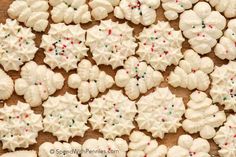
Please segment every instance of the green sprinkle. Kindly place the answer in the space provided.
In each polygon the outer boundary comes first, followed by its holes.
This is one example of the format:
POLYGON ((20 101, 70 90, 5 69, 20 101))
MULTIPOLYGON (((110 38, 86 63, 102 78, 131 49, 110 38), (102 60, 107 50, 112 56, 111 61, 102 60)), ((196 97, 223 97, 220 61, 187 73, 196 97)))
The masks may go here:
POLYGON ((227 97, 224 97, 223 100, 227 100, 227 97))

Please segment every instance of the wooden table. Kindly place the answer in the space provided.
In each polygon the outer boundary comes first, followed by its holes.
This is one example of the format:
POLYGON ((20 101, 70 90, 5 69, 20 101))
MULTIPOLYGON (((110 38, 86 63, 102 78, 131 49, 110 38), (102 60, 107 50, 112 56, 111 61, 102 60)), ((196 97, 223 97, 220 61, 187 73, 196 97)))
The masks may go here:
MULTIPOLYGON (((165 135, 164 139, 157 139, 158 143, 164 144, 169 147, 173 145, 177 144, 177 140, 180 135, 185 133, 182 128, 179 128, 177 133, 167 134, 165 135)), ((49 142, 53 142, 57 140, 51 133, 44 133, 41 131, 37 139, 37 144, 31 145, 27 150, 36 150, 37 152, 39 146, 43 143, 47 141, 49 142)), ((166 80, 159 86, 164 87, 168 86, 174 94, 180 97, 183 97, 185 104, 188 102, 191 91, 181 88, 174 88, 167 84, 166 80)), ((68 73, 63 70, 59 69, 55 69, 54 71, 62 73, 66 80, 63 88, 55 93, 53 96, 62 95, 66 92, 73 93, 71 94, 76 94, 76 90, 70 89, 67 85, 67 79, 70 74, 75 73, 75 70, 71 71, 68 73)), ((5 24, 5 20, 8 18, 7 11, 8 7, 13 0, 0 0, 0 22, 5 24)), ((97 131, 92 131, 94 130, 89 129, 85 134, 84 138, 78 137, 69 140, 72 141, 76 141, 82 144, 86 139, 91 138, 95 138, 102 137, 102 134, 97 131)), ((25 102, 22 96, 17 96, 15 92, 10 99, 6 101, 0 103, 0 108, 5 103, 12 105, 16 104, 18 100, 25 102)), ((39 49, 34 59, 38 64, 44 64, 43 60, 45 56, 42 49, 39 49)), ((207 56, 211 57, 214 61, 217 66, 228 63, 227 61, 223 61, 216 57, 212 51, 207 56)), ((218 148, 216 144, 211 139, 209 141, 211 145, 211 149, 210 154, 215 157, 219 156, 217 152, 218 148)), ((98 66, 103 70, 114 77, 116 71, 112 70, 111 66, 98 66)), ((144 27, 140 25, 135 25, 130 22, 127 23, 133 28, 136 36, 144 27)), ((157 20, 166 20, 163 13, 163 9, 160 7, 157 11, 157 20)), ((16 72, 17 71, 9 71, 8 73, 14 80, 20 77, 20 71, 16 72)), ((41 37, 43 33, 36 33, 36 42, 38 48, 41 41, 41 37)), ((92 22, 88 24, 81 25, 83 29, 87 29, 100 22, 92 22)), ((166 68, 168 69, 163 73, 165 79, 174 68, 174 66, 166 68)), ((178 20, 170 22, 172 27, 178 30, 178 20)), ((32 109, 37 113, 42 114, 43 110, 42 106, 32 109)), ((186 40, 183 45, 182 53, 190 47, 186 40)), ((7 151, 2 149, 2 145, 0 143, 0 156, 7 151)), ((107 19, 111 18, 115 21, 117 21, 111 13, 107 19)), ((119 89, 115 84, 111 89, 119 89)), ((194 134, 193 137, 198 137, 200 134, 194 134)), ((128 136, 123 136, 124 139, 128 140, 128 136)), ((89 51, 89 58, 91 61, 91 54, 89 51)), ((144 131, 147 135, 151 135, 151 134, 144 131)), ((123 22, 126 20, 119 20, 119 22, 123 22)), ((207 92, 209 94, 209 88, 207 92)), ((219 107, 222 109, 222 106, 219 107)), ((52 23, 51 21, 50 19, 50 23, 52 23)), ((137 126, 136 129, 137 131, 137 126)))

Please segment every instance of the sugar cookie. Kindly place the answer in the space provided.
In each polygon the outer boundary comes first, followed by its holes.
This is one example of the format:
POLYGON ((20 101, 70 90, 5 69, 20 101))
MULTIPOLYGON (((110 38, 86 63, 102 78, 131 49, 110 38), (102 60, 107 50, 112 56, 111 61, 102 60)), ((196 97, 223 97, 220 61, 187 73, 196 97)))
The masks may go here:
POLYGON ((141 93, 143 94, 147 92, 150 89, 157 86, 164 80, 162 74, 158 71, 154 70, 151 66, 147 65, 146 62, 140 62, 136 57, 132 56, 125 62, 124 69, 122 69, 118 70, 115 76, 115 81, 117 85, 117 86, 125 88, 125 92, 128 97, 132 100, 138 98, 141 93))
POLYGON ((18 151, 14 152, 6 153, 0 156, 1 157, 37 157, 37 155, 36 151, 18 151))
POLYGON ((184 59, 179 62, 179 66, 178 66, 172 71, 171 72, 168 78, 168 83, 172 85, 174 87, 179 87, 186 88, 190 90, 197 89, 203 91, 207 90, 210 84, 210 80, 208 74, 210 74, 214 69, 214 63, 211 58, 207 57, 200 57, 197 53, 190 49, 190 50, 185 51, 184 55, 184 59))
POLYGON ((76 89, 78 89, 78 93, 77 95, 79 99, 82 103, 85 102, 89 101, 92 97, 93 98, 97 97, 99 93, 101 93, 105 92, 106 89, 111 88, 114 83, 114 81, 112 77, 104 72, 104 71, 99 70, 99 67, 95 65, 92 65, 90 61, 86 59, 84 59, 78 64, 77 73, 78 74, 73 74, 69 76, 68 81, 69 88, 70 87, 76 89))
POLYGON ((6 73, 1 69, 0 70, 0 100, 5 100, 9 98, 10 98, 10 97, 12 94, 14 90, 14 84, 12 78, 6 73))
POLYGON ((113 139, 118 136, 127 135, 129 135, 132 129, 135 127, 133 123, 134 118, 137 112, 136 108, 135 103, 134 101, 130 101, 127 97, 122 94, 122 91, 110 90, 107 94, 102 96, 102 97, 94 99, 94 101, 89 104, 91 111, 92 116, 89 120, 93 130, 97 129, 103 134, 104 138, 109 139, 113 139))
POLYGON ((2 108, 0 108, 0 141, 1 139, 3 145, 2 149, 7 149, 11 151, 15 151, 16 148, 25 148, 30 147, 28 146, 36 143, 36 139, 38 135, 38 132, 43 129, 42 122, 42 116, 39 114, 35 114, 33 110, 31 110, 30 105, 25 103, 19 102, 15 105, 8 106, 6 105, 2 108))
POLYGON ((147 28, 144 28, 142 32, 139 34, 138 38, 140 42, 139 43, 139 48, 136 53, 138 54, 141 60, 144 60, 149 64, 156 70, 159 70, 164 71, 167 67, 168 66, 173 65, 171 64, 177 65, 179 61, 183 56, 181 52, 182 44, 184 40, 181 31, 177 31, 172 28, 168 22, 160 21, 158 23, 147 28))
POLYGON ((208 3, 204 2, 199 2, 194 6, 193 10, 188 10, 183 12, 180 17, 179 27, 183 32, 184 36, 189 39, 188 41, 192 48, 198 53, 203 55, 209 53, 213 47, 217 44, 217 39, 219 39, 223 34, 222 30, 225 28, 226 24, 226 20, 224 16, 222 15, 217 11, 212 11, 211 7, 208 3))
POLYGON ((156 88, 156 90, 152 93, 146 96, 141 97, 139 101, 137 102, 138 110, 138 115, 136 118, 136 120, 138 124, 139 129, 143 129, 149 131, 147 132, 151 132, 153 137, 158 137, 162 139, 164 137, 165 133, 175 133, 177 130, 181 125, 180 120, 182 120, 182 117, 185 112, 185 107, 182 98, 177 97, 171 93, 171 92, 167 87, 165 88, 156 88))
POLYGON ((101 21, 100 25, 97 25, 91 28, 87 31, 87 35, 86 44, 87 45, 89 46, 93 56, 93 59, 96 61, 97 65, 103 64, 106 65, 111 65, 113 69, 124 65, 124 60, 125 60, 130 56, 135 54, 135 49, 137 46, 136 42, 135 44, 135 39, 133 36, 133 28, 129 27, 127 23, 119 24, 118 22, 114 22, 110 20, 104 20, 106 21, 101 21))
POLYGON ((64 80, 63 76, 59 73, 56 73, 51 70, 44 65, 39 65, 33 61, 27 63, 22 67, 21 72, 21 78, 16 79, 15 82, 15 90, 18 95, 23 95, 26 102, 30 104, 33 108, 34 107, 41 105, 43 101, 47 99, 49 95, 55 94, 56 90, 57 90, 62 88, 64 84, 64 80))
POLYGON ((77 67, 77 62, 79 61, 87 55, 88 48, 85 45, 85 35, 86 31, 81 28, 80 25, 65 25, 64 23, 60 23, 58 24, 51 24, 51 27, 48 33, 48 35, 43 35, 42 40, 40 47, 44 49, 46 57, 44 58, 44 62, 50 66, 53 69, 57 67, 62 68, 68 72, 69 70, 76 69, 77 67))
POLYGON ((5 24, 0 24, 0 64, 3 66, 5 71, 14 70, 18 71, 20 68, 20 66, 24 64, 24 63, 33 59, 36 52, 38 50, 35 45, 34 38, 35 40, 35 34, 31 33, 31 29, 20 26, 18 22, 15 20, 7 19, 5 24))
POLYGON ((86 124, 89 117, 90 117, 90 113, 88 109, 88 105, 82 105, 76 98, 76 96, 68 93, 64 94, 66 95, 54 97, 49 97, 49 99, 45 102, 44 102, 42 106, 44 107, 44 113, 43 113, 45 117, 43 120, 44 130, 44 132, 50 132, 55 136, 57 136, 58 140, 61 141, 68 141, 70 137, 80 136, 83 137, 85 132, 90 128, 86 125, 86 124))

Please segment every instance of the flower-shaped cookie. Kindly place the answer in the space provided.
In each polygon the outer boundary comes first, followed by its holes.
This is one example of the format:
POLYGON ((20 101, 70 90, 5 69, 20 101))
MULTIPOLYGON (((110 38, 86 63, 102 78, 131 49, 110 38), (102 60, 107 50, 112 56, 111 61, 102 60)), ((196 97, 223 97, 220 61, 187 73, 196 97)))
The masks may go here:
POLYGON ((86 31, 82 29, 79 25, 65 25, 64 23, 61 23, 57 24, 51 24, 51 27, 48 33, 48 35, 43 35, 42 40, 40 47, 44 49, 46 57, 44 58, 44 62, 49 65, 53 70, 55 67, 62 68, 68 72, 69 70, 76 69, 77 67, 77 62, 79 61, 87 55, 88 48, 85 45, 85 33, 86 31))
POLYGON ((143 133, 144 132, 137 131, 133 131, 130 136, 129 138, 130 140, 129 146, 129 150, 127 154, 127 157, 166 157, 167 151, 167 147, 163 145, 158 145, 157 141, 152 139, 148 136, 143 133))
POLYGON ((87 23, 91 21, 91 15, 87 3, 86 5, 86 0, 49 0, 50 5, 54 6, 51 12, 52 16, 52 20, 56 23, 64 22, 67 24, 69 24, 73 22, 77 24, 80 23, 87 23))
POLYGON ((82 157, 100 157, 104 156, 111 157, 126 157, 126 153, 128 150, 128 145, 126 141, 121 138, 116 138, 113 140, 107 140, 103 138, 99 138, 97 139, 90 139, 86 140, 82 146, 82 150, 94 150, 93 152, 91 151, 91 153, 85 152, 82 153, 82 157), (97 151, 102 152, 104 152, 100 155, 98 155, 97 151))
POLYGON ((135 24, 141 24, 146 26, 150 25, 156 21, 157 14, 155 9, 157 9, 160 5, 160 0, 121 0, 120 5, 115 8, 114 13, 115 17, 119 18, 120 19, 125 19, 130 21, 135 24))
POLYGON ((14 84, 12 78, 6 73, 1 69, 0 70, 0 100, 5 100, 9 98, 10 98, 11 94, 12 95, 14 88, 14 84))
POLYGON ((47 101, 43 103, 44 111, 44 117, 43 122, 44 128, 44 132, 50 132, 55 136, 57 136, 58 140, 61 141, 68 141, 70 137, 80 136, 83 137, 85 132, 90 128, 86 125, 86 124, 89 117, 90 117, 90 113, 88 109, 88 105, 83 105, 77 100, 76 95, 71 95, 73 94, 66 93, 65 95, 61 96, 54 97, 50 97, 47 101))
POLYGON ((125 89, 126 95, 132 100, 133 100, 139 97, 140 93, 144 94, 145 93, 150 89, 157 86, 163 81, 163 77, 161 73, 159 71, 155 71, 152 67, 147 65, 146 62, 141 62, 135 57, 131 56, 125 63, 124 68, 117 71, 115 78, 115 83, 116 81, 117 86, 126 88, 125 89))
POLYGON ((220 157, 235 157, 236 155, 236 146, 235 148, 236 142, 236 115, 229 115, 225 124, 221 127, 220 128, 216 134, 216 136, 214 138, 215 143, 220 147, 219 153, 220 157))
POLYGON ((143 129, 149 131, 147 132, 151 132, 153 137, 158 137, 162 139, 163 138, 165 133, 175 133, 177 130, 181 125, 180 120, 182 120, 182 117, 185 112, 185 107, 182 98, 179 98, 172 94, 171 91, 167 88, 156 88, 156 90, 152 93, 146 96, 141 97, 139 101, 137 102, 138 110, 138 115, 136 118, 137 124, 138 122, 139 129, 143 129))
POLYGON ((225 28, 226 24, 226 20, 224 16, 222 15, 217 11, 212 11, 211 7, 208 3, 204 2, 199 2, 194 6, 193 10, 188 10, 182 13, 180 17, 179 27, 183 32, 184 36, 189 39, 188 41, 193 49, 198 53, 201 54, 205 54, 210 52, 213 47, 217 44, 217 39, 219 39, 223 34, 222 30, 225 28))
POLYGON ((174 20, 178 18, 179 17, 179 13, 181 13, 188 9, 192 8, 193 4, 199 1, 200 0, 161 0, 162 2, 162 6, 165 11, 164 13, 165 17, 169 20, 174 20))
POLYGON ((35 45, 34 38, 35 40, 35 34, 31 33, 31 29, 20 26, 18 22, 14 20, 7 19, 5 24, 0 24, 0 63, 4 68, 5 71, 14 70, 18 71, 19 70, 21 65, 25 62, 29 61, 33 59, 36 52, 38 50, 35 45))
POLYGON ((170 74, 168 78, 168 83, 172 85, 174 87, 178 87, 187 88, 190 90, 197 89, 203 91, 207 90, 209 86, 210 82, 210 80, 208 74, 210 74, 214 69, 214 63, 211 58, 207 57, 203 57, 201 58, 197 53, 192 50, 187 50, 184 54, 184 59, 179 62, 179 66, 176 67, 170 74))
POLYGON ((210 153, 209 155, 210 149, 210 145, 207 140, 201 138, 193 139, 191 136, 187 135, 181 135, 178 140, 178 145, 171 147, 168 152, 167 157, 190 157, 211 157, 210 153))
POLYGON ((8 15, 13 19, 17 19, 17 21, 22 22, 28 27, 30 27, 34 30, 40 32, 44 32, 47 27, 49 22, 48 21, 49 14, 48 11, 49 7, 48 2, 48 0, 15 0, 10 6, 7 12, 8 12, 8 15))
POLYGON ((93 59, 96 61, 97 65, 103 64, 106 65, 111 65, 113 69, 124 65, 124 61, 130 56, 135 54, 135 49, 137 46, 136 42, 135 44, 135 39, 133 36, 133 28, 129 27, 127 23, 119 24, 118 22, 114 22, 110 20, 104 20, 106 21, 101 21, 100 25, 93 26, 93 27, 88 30, 87 29, 87 34, 86 45, 88 45, 89 46, 93 56, 93 59))
POLYGON ((218 103, 222 105, 225 105, 225 110, 229 110, 232 109, 235 113, 236 111, 236 62, 230 61, 229 63, 220 67, 216 66, 214 71, 211 75, 211 79, 212 79, 210 94, 212 98, 214 103, 218 103))
POLYGON ((43 129, 42 122, 42 116, 39 114, 35 114, 31 109, 29 104, 19 102, 15 105, 8 106, 6 105, 2 108, 0 108, 0 140, 2 141, 3 145, 3 149, 7 149, 13 151, 17 148, 26 148, 35 143, 37 143, 36 140, 39 131, 43 129))
POLYGON ((105 92, 105 90, 111 87, 114 83, 114 81, 112 77, 104 72, 99 70, 98 66, 94 65, 92 65, 90 61, 86 59, 84 59, 78 64, 77 73, 78 74, 73 74, 69 76, 68 81, 69 88, 70 87, 76 89, 78 89, 78 97, 81 102, 86 102, 90 100, 90 98, 94 98, 97 97, 100 92, 105 92))
POLYGON ((224 32, 224 36, 220 38, 220 41, 216 46, 214 51, 216 55, 217 56, 221 59, 225 59, 232 60, 236 59, 236 19, 232 19, 234 20, 230 20, 228 24, 228 29, 224 32))
POLYGON ((91 13, 92 17, 96 20, 101 20, 107 17, 109 13, 111 13, 114 9, 115 6, 119 5, 120 1, 121 0, 91 0, 89 3, 89 5, 92 9, 91 13))
POLYGON ((200 132, 200 136, 205 139, 210 139, 214 137, 216 132, 214 128, 218 127, 222 125, 226 119, 226 115, 225 115, 224 111, 219 111, 219 110, 218 106, 212 104, 212 100, 211 99, 207 97, 206 93, 198 91, 194 91, 190 96, 190 100, 187 104, 188 108, 185 113, 185 115, 186 119, 183 121, 182 126, 185 131, 192 134, 195 133, 200 132))
POLYGON ((167 67, 168 66, 173 65, 171 64, 177 65, 180 59, 183 57, 181 52, 182 44, 184 40, 181 31, 177 31, 172 28, 168 22, 160 21, 158 23, 147 28, 144 28, 142 32, 139 34, 138 38, 140 42, 139 43, 139 48, 136 53, 139 55, 141 60, 144 60, 151 65, 154 69, 164 71, 167 67))
POLYGON ((236 1, 234 0, 205 0, 209 2, 210 2, 210 3, 213 8, 214 6, 216 10, 220 12, 223 12, 226 17, 228 18, 232 18, 236 16, 236 1))
POLYGON ((32 61, 27 63, 22 67, 21 72, 21 78, 16 79, 15 82, 15 90, 18 95, 23 95, 26 102, 30 104, 33 108, 34 107, 41 105, 43 101, 47 99, 49 95, 55 94, 56 90, 57 90, 62 88, 64 84, 64 80, 63 76, 59 73, 55 73, 44 65, 39 65, 32 61))
POLYGON ((38 157, 57 157, 61 156, 74 157, 81 155, 81 145, 79 143, 75 142, 68 143, 64 142, 62 143, 57 141, 53 143, 48 142, 44 142, 44 143, 40 145, 38 155, 40 156, 38 157), (60 153, 61 151, 61 155, 60 153), (63 153, 64 151, 64 155, 63 153), (55 155, 56 153, 56 156, 55 155))
POLYGON ((113 139, 118 136, 127 135, 129 135, 132 129, 135 127, 133 123, 134 118, 137 112, 136 108, 135 103, 134 101, 130 101, 127 97, 122 94, 122 91, 110 90, 109 91, 106 95, 104 95, 99 98, 94 99, 94 101, 89 104, 91 111, 92 116, 89 120, 92 126, 93 130, 97 129, 102 133, 103 133, 104 138, 109 139, 113 139))

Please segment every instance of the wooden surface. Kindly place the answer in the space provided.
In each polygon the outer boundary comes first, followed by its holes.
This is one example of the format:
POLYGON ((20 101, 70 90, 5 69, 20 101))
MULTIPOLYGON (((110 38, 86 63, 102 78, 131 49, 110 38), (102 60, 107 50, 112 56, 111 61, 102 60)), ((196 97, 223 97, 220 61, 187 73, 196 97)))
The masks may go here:
MULTIPOLYGON (((176 144, 179 136, 184 133, 183 129, 179 128, 177 133, 171 134, 166 134, 164 139, 156 139, 159 143, 167 145, 169 147, 176 144)), ((51 133, 44 133, 41 131, 37 139, 37 144, 31 145, 27 150, 38 150, 39 145, 46 141, 53 142, 57 140, 51 133)), ((187 101, 188 102, 191 91, 185 89, 179 88, 174 88, 168 85, 166 81, 159 86, 164 87, 168 86, 175 95, 182 97, 186 105, 187 101)), ((70 89, 67 85, 67 79, 70 74, 75 73, 75 70, 68 73, 67 74, 64 70, 56 69, 54 71, 62 73, 66 80, 63 89, 56 92, 53 96, 62 95, 67 91, 68 93, 76 94, 76 90, 70 89)), ((13 0, 0 0, 0 22, 5 24, 5 20, 8 18, 7 11, 10 4, 13 0)), ((76 137, 70 140, 76 141, 82 144, 86 139, 91 138, 95 138, 102 137, 102 134, 97 131, 92 131, 91 129, 86 132, 84 137, 76 137)), ((14 105, 19 100, 25 102, 23 97, 17 96, 15 92, 10 99, 6 101, 0 103, 1 108, 5 102, 10 105, 14 105)), ((43 64, 44 54, 42 49, 39 49, 34 59, 38 64, 43 64)), ((212 139, 208 141, 211 143, 211 150, 210 154, 215 157, 219 156, 217 152, 218 148, 212 139)), ((207 55, 210 56, 214 61, 217 66, 227 63, 227 61, 223 61, 219 59, 215 56, 213 52, 207 55)), ((116 71, 112 70, 110 66, 98 66, 103 70, 114 77, 116 71)), ((127 23, 134 28, 135 36, 142 30, 143 26, 139 25, 135 25, 129 22, 127 23)), ((160 7, 157 11, 157 20, 165 20, 163 13, 163 9, 160 7)), ((14 80, 19 78, 20 72, 12 71, 7 72, 14 80)), ((39 47, 41 40, 42 33, 36 33, 36 41, 37 47, 39 47)), ((173 70, 174 66, 172 66, 167 68, 167 69, 163 74, 166 78, 169 74, 171 70, 173 70)), ((81 27, 87 29, 100 22, 92 22, 81 27)), ((39 114, 42 114, 44 108, 40 107, 33 108, 34 111, 39 114)), ((178 30, 178 20, 170 22, 171 26, 178 30)), ((182 52, 191 47, 189 45, 186 40, 183 46, 182 52)), ((0 155, 6 152, 6 150, 2 150, 2 145, 0 142, 0 155)), ((111 13, 107 19, 112 18, 115 22, 116 20, 111 13)), ((111 89, 119 89, 115 84, 111 89)), ((195 137, 199 137, 199 133, 192 136, 195 137)), ((127 135, 122 137, 127 140, 128 139, 127 135)), ((89 52, 89 59, 91 59, 91 55, 89 52)), ((148 135, 152 135, 150 133, 144 132, 148 135)), ((120 20, 119 22, 124 22, 124 20, 120 20)), ((137 126, 136 129, 137 131, 137 126)))

